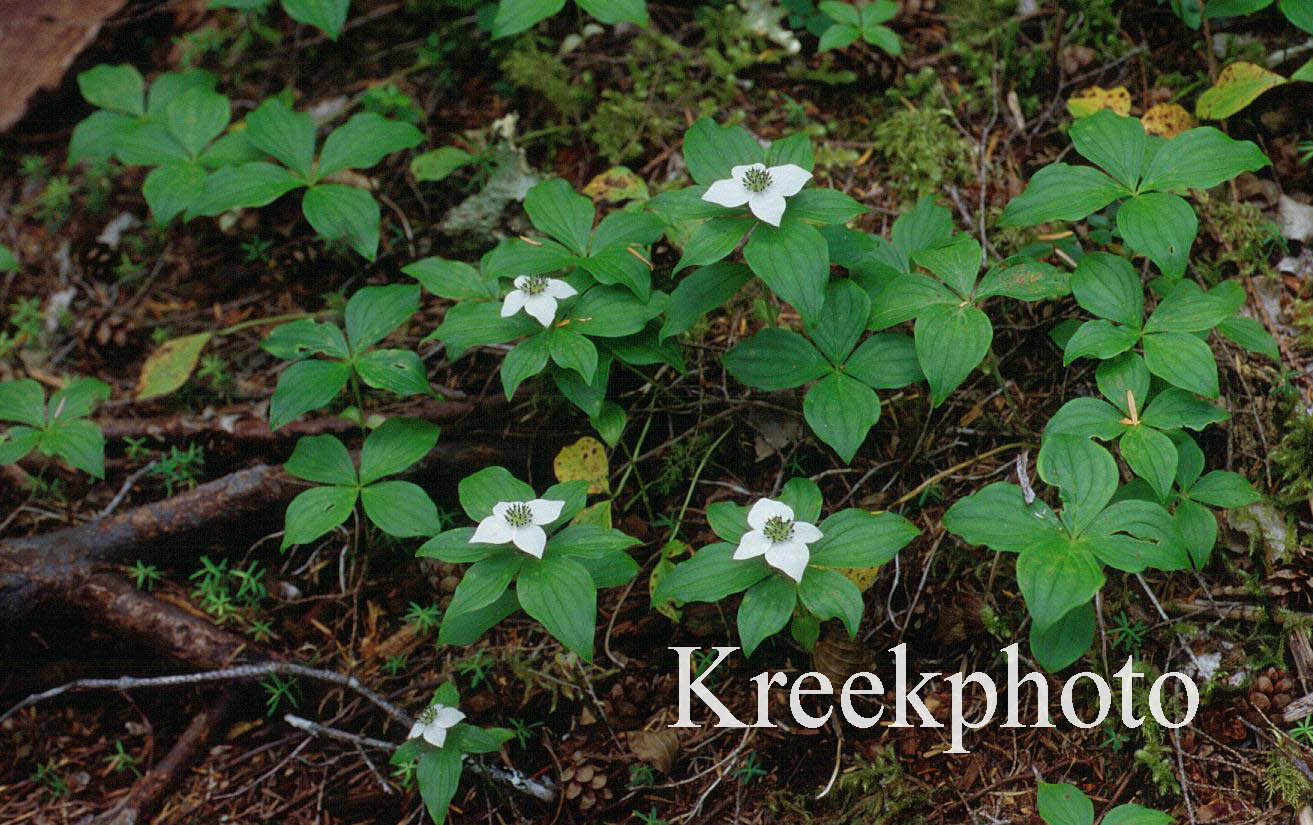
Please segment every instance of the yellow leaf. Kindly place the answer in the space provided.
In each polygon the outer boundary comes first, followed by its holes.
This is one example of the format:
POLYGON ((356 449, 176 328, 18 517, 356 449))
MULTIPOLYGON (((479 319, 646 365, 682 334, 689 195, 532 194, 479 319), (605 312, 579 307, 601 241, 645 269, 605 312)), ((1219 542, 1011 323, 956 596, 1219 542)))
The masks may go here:
POLYGON ((616 166, 594 177, 583 189, 583 193, 594 200, 604 200, 614 202, 620 202, 628 200, 647 200, 650 195, 645 181, 627 167, 616 166))
POLYGON ((860 568, 844 569, 839 571, 848 578, 858 587, 859 591, 865 592, 874 582, 880 572, 880 568, 876 567, 874 568, 860 568))
POLYGON ((1242 110, 1267 90, 1288 82, 1284 77, 1265 68, 1249 62, 1238 61, 1223 69, 1213 87, 1202 93, 1196 103, 1195 115, 1204 119, 1219 119, 1228 117, 1242 110))
POLYGON ((1076 118, 1086 117, 1102 109, 1110 109, 1119 115, 1126 116, 1130 114, 1131 98, 1129 91, 1124 87, 1120 86, 1108 89, 1097 86, 1092 86, 1076 93, 1068 99, 1067 106, 1071 115, 1076 118))
POLYGON ((1183 107, 1175 103, 1160 103, 1150 107, 1140 119, 1147 134, 1171 138, 1198 126, 1197 120, 1183 107))
POLYGON ((609 491, 609 466, 604 446, 601 442, 590 436, 584 436, 574 443, 562 449, 554 459, 553 468, 558 481, 563 482, 581 480, 589 482, 588 494, 604 493, 609 491))
POLYGON ((168 340, 155 350, 144 362, 138 383, 138 401, 169 394, 181 387, 194 370, 201 351, 211 338, 213 333, 205 332, 168 340))

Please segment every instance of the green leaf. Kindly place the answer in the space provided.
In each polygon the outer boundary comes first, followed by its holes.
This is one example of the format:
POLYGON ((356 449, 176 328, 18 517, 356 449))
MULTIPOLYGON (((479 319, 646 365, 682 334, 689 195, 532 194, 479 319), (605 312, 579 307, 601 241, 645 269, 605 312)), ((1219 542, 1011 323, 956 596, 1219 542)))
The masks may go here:
POLYGON ((397 285, 364 287, 356 291, 347 303, 344 315, 346 333, 352 352, 359 354, 380 341, 404 323, 419 310, 419 289, 417 285, 401 284, 397 285))
POLYGON ((1064 366, 1082 357, 1091 357, 1099 359, 1110 359, 1123 353, 1132 348, 1140 338, 1139 332, 1132 328, 1121 326, 1102 319, 1095 319, 1081 324, 1068 340, 1064 348, 1064 366))
POLYGON ((1066 402, 1045 424, 1044 431, 1045 435, 1060 434, 1068 434, 1105 440, 1116 438, 1126 431, 1127 426, 1123 421, 1123 413, 1103 400, 1090 397, 1079 397, 1066 402))
POLYGON ((793 581, 781 575, 771 574, 745 591, 737 616, 737 625, 744 656, 749 658, 763 640, 784 628, 793 612, 797 597, 797 589, 793 581))
POLYGON ((346 169, 369 169, 389 154, 415 147, 424 137, 417 128, 409 123, 387 119, 373 112, 363 112, 356 115, 328 135, 324 142, 315 173, 315 180, 321 180, 335 172, 346 169))
MULTIPOLYGON (((462 765, 462 758, 460 752, 454 749, 438 749, 425 751, 420 757, 415 777, 425 806, 434 825, 443 825, 451 802, 458 788, 462 765)), ((306 2, 306 0, 296 0, 296 2, 306 2)))
POLYGON ((1119 230, 1130 247, 1136 251, 1144 254, 1157 265, 1162 274, 1169 278, 1179 278, 1185 274, 1191 246, 1197 233, 1198 222, 1193 209, 1185 200, 1174 194, 1151 192, 1133 197, 1124 202, 1117 211, 1116 221, 1119 230))
POLYGON ((1016 571, 1018 584, 1035 624, 1040 627, 1047 627, 1061 620, 1066 614, 1091 600, 1104 583, 1104 577, 1097 560, 1085 545, 1073 542, 1066 537, 1054 534, 1051 538, 1023 550, 1017 558, 1016 571))
POLYGON ((428 421, 410 418, 391 418, 369 433, 363 444, 360 456, 360 484, 367 485, 386 476, 402 472, 417 462, 432 450, 439 436, 440 427, 428 421))
POLYGON ((416 552, 416 557, 434 558, 447 563, 466 563, 479 561, 493 554, 498 549, 491 545, 470 543, 470 539, 475 532, 474 528, 466 527, 444 531, 426 541, 416 552))
POLYGON ((917 251, 941 245, 950 239, 954 229, 952 214, 950 210, 936 203, 934 195, 926 195, 920 199, 912 210, 901 215, 895 220, 891 232, 891 237, 894 247, 903 260, 899 271, 907 272, 910 256, 917 251))
POLYGON ((1026 301, 1037 301, 1061 297, 1071 293, 1070 274, 1052 265, 1024 258, 1015 258, 989 270, 981 279, 976 289, 977 300, 1000 295, 1026 301))
POLYGON ((602 284, 613 285, 617 284, 625 286, 641 300, 647 300, 651 286, 651 271, 648 265, 635 251, 633 247, 622 245, 616 245, 601 250, 593 255, 580 261, 580 266, 602 284))
POLYGON ((452 146, 445 146, 415 156, 411 161, 409 167, 411 174, 417 182, 440 182, 459 169, 471 164, 478 160, 477 156, 452 146))
POLYGON ((336 436, 326 435, 301 436, 284 466, 284 470, 295 477, 314 482, 343 487, 354 487, 357 483, 357 473, 347 449, 336 436))
POLYGON ((1215 329, 1219 333, 1248 351, 1265 356, 1280 364, 1281 355, 1275 340, 1263 325, 1253 318, 1237 316, 1222 321, 1215 329))
POLYGON ((202 86, 195 86, 171 101, 165 110, 165 122, 171 134, 192 157, 197 157, 217 137, 227 128, 231 115, 229 100, 225 96, 202 86))
POLYGON ((835 571, 808 566, 797 588, 797 596, 805 607, 820 619, 840 618, 851 637, 855 637, 863 611, 863 600, 861 592, 849 578, 835 571))
POLYGON ((1212 127, 1200 127, 1183 133, 1172 139, 1151 159, 1142 177, 1140 191, 1177 191, 1189 188, 1208 189, 1247 171, 1255 171, 1269 165, 1270 161, 1253 142, 1234 140, 1212 127))
POLYGON ((491 728, 485 729, 460 723, 454 730, 458 735, 459 749, 465 753, 493 753, 499 751, 504 744, 514 738, 514 732, 504 728, 491 728))
POLYGON ((753 217, 731 216, 718 216, 705 221, 695 229, 683 249, 674 274, 689 266, 702 266, 718 262, 734 251, 750 229, 759 222, 753 217))
POLYGON ((353 186, 329 183, 312 186, 307 191, 302 202, 302 210, 306 218, 318 235, 326 240, 343 240, 361 256, 371 261, 376 258, 379 241, 380 212, 378 204, 370 193, 353 186))
POLYGON ((849 3, 832 0, 823 0, 817 4, 817 10, 836 22, 855 27, 861 27, 861 18, 857 7, 849 3))
POLYGON ((914 329, 914 340, 919 362, 930 386, 932 406, 938 406, 952 393, 981 362, 989 351, 993 330, 988 317, 973 305, 957 306, 938 305, 927 308, 917 319, 914 329))
MULTIPOLYGON (((902 45, 897 35, 890 29, 882 25, 866 25, 862 31, 863 38, 867 43, 880 49, 891 55, 896 56, 901 55, 902 45)), ((881 4, 877 4, 866 7, 868 17, 869 10, 881 4)))
MULTIPOLYGON (((1174 519, 1174 523, 1187 551, 1190 562, 1196 569, 1203 569, 1207 564, 1218 535, 1218 526, 1216 518, 1207 507, 1188 499, 1184 499, 1178 503, 1174 519)), ((1190 565, 1180 565, 1183 568, 1190 565)))
POLYGON ((350 515, 357 499, 357 491, 355 487, 328 486, 311 488, 297 495, 288 506, 285 516, 285 526, 281 549, 314 541, 345 521, 350 515))
POLYGON ((167 72, 157 76, 151 84, 146 97, 146 114, 153 117, 164 117, 170 105, 176 100, 194 89, 200 89, 211 92, 215 91, 218 79, 215 75, 203 70, 192 70, 184 72, 167 72))
POLYGON ((1032 177, 1024 191, 1008 203, 999 221, 999 226, 1028 226, 1055 220, 1074 221, 1082 219, 1104 207, 1119 197, 1130 194, 1127 189, 1095 168, 1055 163, 1041 169, 1032 177))
POLYGON ((207 175, 204 168, 193 162, 175 161, 158 166, 147 175, 143 183, 142 192, 157 223, 161 225, 167 224, 176 216, 192 207, 203 189, 207 175))
POLYGON ((307 360, 292 364, 281 374, 270 402, 268 417, 271 430, 276 430, 305 413, 322 407, 332 402, 346 385, 350 377, 350 368, 342 362, 319 360, 307 360))
POLYGON ((934 306, 957 307, 962 301, 940 282, 921 274, 912 274, 894 278, 872 296, 872 311, 868 326, 874 330, 884 329, 919 316, 928 308, 934 306))
POLYGON ((1045 437, 1039 453, 1037 463, 1038 474, 1046 482, 1059 488, 1064 507, 1063 518, 1072 528, 1073 534, 1080 533, 1109 502, 1117 488, 1118 474, 1116 462, 1107 450, 1084 437, 1059 433, 1045 437))
POLYGON ((876 389, 899 388, 923 379, 913 340, 908 336, 897 333, 878 333, 865 340, 841 366, 843 372, 876 389))
POLYGON ((649 245, 662 237, 666 229, 666 222, 656 215, 646 212, 634 212, 621 210, 612 212, 601 219, 591 235, 590 248, 595 251, 605 249, 612 246, 649 245))
POLYGON ((808 390, 803 399, 803 413, 808 424, 820 439, 832 448, 845 463, 849 463, 880 416, 880 401, 874 390, 857 380, 840 373, 825 376, 808 390))
POLYGON ((1028 547, 1047 541, 1061 530, 1062 526, 1057 517, 1040 499, 1026 505, 1021 488, 1013 484, 995 481, 981 490, 954 503, 943 517, 944 527, 971 545, 985 545, 997 551, 1020 552, 1028 547))
POLYGON ((1176 332, 1165 332, 1146 335, 1143 340, 1145 362, 1150 372, 1162 378, 1169 383, 1205 397, 1216 398, 1219 393, 1217 369, 1214 356, 1207 343, 1192 334, 1176 332))
POLYGON ((260 344, 261 348, 278 358, 286 360, 299 360, 315 354, 323 354, 334 358, 345 359, 350 355, 347 343, 340 329, 332 324, 308 319, 301 319, 277 326, 260 344))
POLYGON ((446 615, 459 615, 483 608, 500 598, 531 556, 516 550, 503 550, 472 564, 464 574, 452 595, 446 615))
POLYGON ((484 276, 493 279, 500 277, 512 278, 519 275, 531 275, 548 273, 574 265, 576 259, 565 247, 550 239, 530 243, 520 238, 505 239, 487 253, 482 261, 481 268, 484 276))
POLYGON ((0 420, 19 422, 39 429, 45 426, 45 404, 44 393, 39 383, 30 377, 22 379, 0 382, 0 420))
POLYGON ((767 328, 735 346, 724 357, 725 368, 741 383, 763 390, 777 390, 795 387, 819 378, 829 372, 830 366, 812 344, 796 333, 774 328, 767 328))
POLYGON ((531 559, 525 563, 517 580, 517 591, 520 603, 526 613, 540 622, 551 635, 586 662, 591 662, 596 616, 596 588, 587 570, 581 564, 564 555, 546 556, 540 560, 531 559))
POLYGON ((762 162, 764 156, 762 148, 748 132, 739 126, 719 126, 709 117, 703 117, 696 121, 685 133, 683 139, 683 154, 690 175, 698 185, 707 186, 718 180, 729 178, 732 167, 762 162))
POLYGON ((1144 326, 1145 332, 1197 332, 1211 329, 1234 314, 1235 305, 1216 290, 1205 294, 1194 282, 1182 281, 1174 286, 1163 298, 1144 326))
POLYGON ((1119 356, 1101 362, 1096 369, 1096 383, 1101 393, 1125 416, 1129 416, 1127 393, 1131 393, 1136 400, 1136 408, 1143 413, 1144 401, 1149 394, 1151 376, 1141 357, 1134 353, 1125 353, 1119 356))
POLYGON ((389 480, 375 483, 365 487, 360 492, 361 504, 370 521, 387 534, 398 537, 431 536, 442 528, 436 507, 428 495, 417 485, 407 481, 389 480))
POLYGON ((1077 151, 1086 158, 1103 168, 1117 181, 1129 190, 1135 189, 1144 160, 1147 146, 1147 135, 1139 119, 1119 115, 1108 109, 1103 109, 1090 116, 1077 119, 1070 128, 1069 134, 1077 151))
POLYGON ((861 35, 860 29, 855 26, 840 23, 836 23, 825 30, 820 36, 817 49, 818 53, 833 49, 842 49, 856 41, 861 35))
POLYGON ((153 121, 142 122, 138 121, 117 135, 114 152, 123 163, 130 165, 158 165, 172 161, 183 161, 188 160, 187 152, 161 123, 153 121))
POLYGON ((971 297, 983 259, 982 251, 979 242, 967 235, 958 235, 949 242, 933 248, 922 250, 912 254, 911 261, 931 271, 950 287, 963 299, 971 297))
POLYGON ((1210 424, 1227 420, 1230 416, 1226 411, 1216 405, 1203 401, 1180 389, 1173 387, 1169 387, 1160 392, 1150 403, 1140 416, 1145 425, 1159 429, 1175 429, 1183 427, 1195 430, 1201 430, 1210 424))
POLYGON ((0 465, 11 464, 19 461, 29 454, 38 445, 42 437, 42 431, 21 425, 14 425, 9 428, 7 432, 0 433, 0 465))
POLYGON ((278 98, 270 98, 264 102, 246 118, 247 138, 255 147, 272 156, 307 180, 311 178, 315 146, 315 124, 310 115, 293 111, 278 98))
POLYGON ((1067 784, 1053 784, 1040 782, 1037 793, 1037 805, 1040 816, 1050 825, 1092 825, 1094 817, 1093 803, 1075 786, 1067 784))
POLYGON ((541 21, 559 12, 564 6, 566 0, 500 0, 492 25, 492 39, 500 39, 526 30, 541 21))
POLYGON ((718 501, 707 506, 706 513, 708 525, 716 535, 724 541, 736 544, 747 531, 746 519, 748 511, 748 507, 729 501, 718 501))
MULTIPOLYGON (((822 492, 816 483, 807 478, 796 477, 788 480, 783 486, 778 496, 778 500, 792 508, 795 520, 814 524, 819 518, 823 504, 822 492)), ((746 523, 746 510, 743 517, 746 523)))
POLYGON ((574 332, 599 337, 622 337, 640 332, 650 319, 660 314, 663 304, 656 299, 665 297, 662 292, 653 293, 652 298, 646 301, 637 297, 629 289, 613 286, 598 286, 587 290, 571 306, 568 313, 568 321, 574 332))
POLYGON ((554 368, 549 371, 558 390, 573 404, 586 414, 590 419, 601 414, 606 395, 612 357, 609 352, 599 352, 598 370, 592 382, 585 382, 573 371, 554 368))
POLYGON ((811 221, 826 225, 843 224, 869 211, 857 201, 848 195, 833 189, 818 187, 807 187, 788 199, 786 215, 791 219, 811 221))
POLYGON ((549 547, 556 545, 557 536, 569 534, 561 540, 557 551, 583 564, 597 588, 613 587, 629 582, 638 572, 638 564, 626 552, 614 548, 618 546, 630 546, 638 542, 617 530, 600 527, 596 525, 575 525, 564 529, 549 543, 549 547), (581 533, 598 536, 594 539, 581 537, 581 533))
POLYGON ((598 358, 597 349, 588 338, 566 328, 552 329, 546 336, 549 340, 551 360, 564 369, 571 369, 578 373, 584 381, 592 381, 595 376, 598 358))
POLYGON ((1216 82, 1198 97, 1195 107, 1195 115, 1201 119, 1216 120, 1230 117, 1245 108, 1270 89, 1286 84, 1288 80, 1281 75, 1255 63, 1244 61, 1237 61, 1227 66, 1218 74, 1216 82))
POLYGON ((838 365, 852 352, 866 327, 870 311, 870 300, 861 288, 849 279, 829 283, 825 290, 825 322, 806 326, 813 343, 833 364, 838 365))
POLYGON ((282 0, 282 5, 287 14, 296 21, 317 28, 326 34, 330 40, 336 41, 345 24, 351 0, 282 0))
POLYGON ((665 314, 659 337, 663 339, 689 330, 703 314, 724 304, 737 293, 753 275, 746 266, 737 263, 719 262, 695 270, 683 278, 671 293, 670 305, 665 314))
POLYGON ((76 125, 71 136, 68 151, 68 161, 70 165, 85 159, 108 160, 130 131, 134 130, 138 124, 136 118, 117 112, 97 110, 76 125))
POLYGON ((1170 825, 1174 820, 1168 814, 1132 804, 1124 804, 1114 808, 1107 813, 1102 821, 1102 825, 1170 825))
POLYGON ((73 467, 99 479, 104 478, 104 451, 105 439, 99 427, 85 417, 76 419, 52 421, 42 435, 38 445, 42 452, 60 458, 73 467))
POLYGON ((1243 476, 1230 471, 1214 470, 1203 476, 1190 488, 1189 497, 1198 502, 1221 508, 1232 508, 1245 506, 1261 500, 1261 496, 1243 476))
POLYGON ((1306 32, 1313 33, 1313 8, 1300 0, 1279 0, 1278 4, 1281 11, 1292 24, 1306 32))
POLYGON ((494 505, 501 501, 526 501, 535 498, 534 489, 518 479, 503 467, 493 466, 481 470, 468 476, 458 483, 458 495, 462 508, 470 519, 477 522, 490 515, 494 505))
POLYGON ((524 199, 524 207, 535 227, 563 244, 576 255, 586 255, 593 226, 595 211, 592 202, 586 197, 575 192, 567 182, 559 178, 552 178, 537 184, 529 190, 524 199))
POLYGON ((633 23, 639 26, 645 27, 649 24, 645 0, 575 0, 580 8, 603 23, 611 25, 624 21, 633 23))
POLYGON ((1089 253, 1082 257, 1071 279, 1072 291, 1078 305, 1097 316, 1138 330, 1143 320, 1144 295, 1140 279, 1127 259, 1107 253, 1089 253))
POLYGON ((472 347, 501 343, 540 331, 542 327, 537 321, 522 313, 506 318, 500 316, 500 303, 463 301, 450 308, 439 326, 431 335, 445 343, 449 360, 454 360, 472 347))
POLYGON ((549 332, 543 332, 526 338, 504 356, 500 371, 501 380, 506 397, 509 401, 523 382, 541 373, 547 364, 550 354, 549 332))
POLYGON ((1170 491, 1176 474, 1178 458, 1176 448, 1170 438, 1147 426, 1142 425, 1128 428, 1119 443, 1121 454, 1132 471, 1138 476, 1148 481, 1160 498, 1165 499, 1170 491))
POLYGON ((471 299, 496 299, 499 295, 498 285, 491 279, 484 277, 478 269, 464 262, 449 260, 438 257, 429 257, 414 262, 402 268, 403 273, 416 279, 429 293, 456 301, 471 299))
POLYGON ((270 163, 259 161, 221 168, 207 176, 199 196, 189 207, 189 215, 215 216, 234 208, 265 206, 292 190, 305 185, 303 180, 283 167, 270 163))
POLYGON ((824 536, 811 547, 810 564, 836 568, 873 568, 888 562, 921 531, 902 516, 888 512, 875 514, 856 508, 849 508, 833 514, 818 526, 824 536))
POLYGON ((483 608, 460 615, 445 614, 439 633, 438 644, 464 647, 472 644, 486 631, 521 608, 515 590, 507 590, 498 600, 483 608))
POLYGON ((95 405, 108 399, 110 395, 110 386, 97 379, 84 377, 72 380, 51 395, 48 405, 49 414, 48 418, 50 422, 86 417, 91 413, 95 405))
POLYGON ((102 109, 139 117, 145 113, 145 83, 139 71, 133 65, 123 64, 114 66, 102 64, 81 73, 76 77, 80 92, 86 101, 102 109))
POLYGON ((744 257, 750 268, 782 299, 795 307, 806 322, 820 320, 826 285, 829 275, 829 254, 825 238, 814 227, 800 222, 785 222, 778 228, 761 222, 744 248, 744 257))
POLYGON ((1052 625, 1042 628, 1032 622, 1029 638, 1032 653, 1039 664, 1049 672, 1059 671, 1078 659, 1092 644, 1096 623, 1092 602, 1072 610, 1052 625))
POLYGON ((732 560, 736 547, 728 543, 718 543, 701 548, 689 559, 679 564, 665 576, 652 595, 653 604, 658 604, 673 599, 683 602, 717 602, 726 597, 751 587, 770 575, 768 568, 757 559, 732 560))

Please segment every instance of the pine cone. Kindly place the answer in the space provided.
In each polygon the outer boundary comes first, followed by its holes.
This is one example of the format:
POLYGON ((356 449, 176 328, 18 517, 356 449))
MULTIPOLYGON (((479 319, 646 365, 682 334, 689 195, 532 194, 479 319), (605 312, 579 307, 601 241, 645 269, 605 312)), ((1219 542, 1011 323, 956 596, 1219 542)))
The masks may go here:
POLYGON ((574 763, 563 770, 561 776, 564 798, 574 802, 581 811, 587 811, 595 807, 598 802, 612 799, 613 794, 607 786, 609 779, 603 770, 587 760, 581 752, 574 755, 574 763))
POLYGON ((1271 667, 1257 676, 1251 684, 1248 696, 1250 707, 1246 716, 1253 725, 1264 725, 1263 714, 1270 718, 1278 716, 1294 699, 1295 687, 1294 681, 1286 671, 1271 667))

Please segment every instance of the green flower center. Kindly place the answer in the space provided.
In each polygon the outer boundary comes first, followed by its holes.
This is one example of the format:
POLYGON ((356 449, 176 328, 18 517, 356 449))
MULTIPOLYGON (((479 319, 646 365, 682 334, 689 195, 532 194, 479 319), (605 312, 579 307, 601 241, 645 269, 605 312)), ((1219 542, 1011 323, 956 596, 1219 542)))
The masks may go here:
POLYGON ((521 290, 529 295, 537 295, 543 292, 548 286, 548 279, 544 276, 530 276, 525 281, 521 290))
POLYGON ((744 174, 743 179, 743 184, 744 188, 753 193, 759 193, 764 191, 771 185, 772 181, 771 175, 765 168, 757 167, 749 168, 744 174))
POLYGON ((532 513, 527 503, 519 502, 510 505, 505 512, 505 520, 512 526, 517 528, 522 527, 529 526, 533 520, 532 513))
POLYGON ((427 726, 435 722, 439 709, 439 705, 434 704, 427 707, 419 714, 418 719, 419 723, 427 726))
POLYGON ((762 531, 766 538, 774 542, 783 542, 792 539, 794 534, 793 520, 787 520, 779 516, 772 516, 767 521, 762 531))

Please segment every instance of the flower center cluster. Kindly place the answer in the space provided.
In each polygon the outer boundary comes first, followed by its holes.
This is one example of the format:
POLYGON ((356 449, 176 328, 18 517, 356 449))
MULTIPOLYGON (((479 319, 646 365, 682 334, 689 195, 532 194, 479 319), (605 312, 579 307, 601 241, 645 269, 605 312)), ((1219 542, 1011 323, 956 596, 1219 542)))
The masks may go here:
POLYGON ((522 288, 522 291, 530 295, 537 295, 543 292, 547 288, 548 280, 545 276, 531 276, 526 279, 522 288))
POLYGON ((436 720, 439 708, 439 706, 435 704, 427 707, 418 715, 418 722, 424 725, 430 725, 436 720))
POLYGON ((532 524, 532 513, 527 503, 520 502, 510 504, 505 513, 505 519, 513 527, 524 527, 532 524))
POLYGON ((791 520, 787 520, 779 516, 773 516, 767 520, 762 530, 765 537, 774 542, 783 542, 792 539, 794 532, 794 522, 791 520))
POLYGON ((749 192, 758 193, 765 191, 772 184, 772 179, 770 173, 765 168, 755 167, 745 171, 743 177, 743 185, 749 192))

